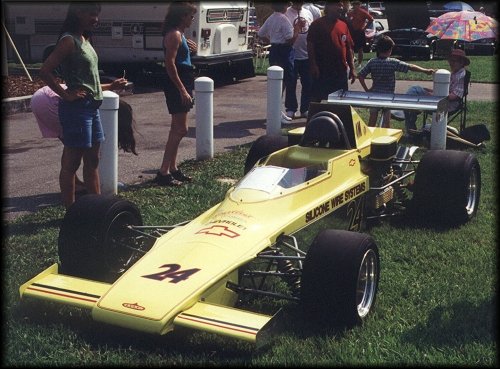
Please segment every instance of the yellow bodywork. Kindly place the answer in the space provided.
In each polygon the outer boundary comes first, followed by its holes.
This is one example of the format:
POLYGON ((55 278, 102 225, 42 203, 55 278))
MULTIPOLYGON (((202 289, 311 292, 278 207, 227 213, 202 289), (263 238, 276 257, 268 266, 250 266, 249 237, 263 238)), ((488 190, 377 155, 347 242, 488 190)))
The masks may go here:
POLYGON ((276 242, 276 238, 282 234, 292 234, 341 207, 346 203, 366 193, 369 188, 368 177, 362 172, 360 160, 369 155, 371 140, 384 136, 400 138, 401 130, 367 127, 355 111, 351 108, 357 146, 349 150, 322 149, 294 146, 278 151, 259 164, 294 168, 314 164, 324 165, 324 172, 316 177, 292 188, 278 188, 270 192, 234 187, 228 191, 224 200, 187 224, 168 233, 158 239, 152 249, 118 279, 112 285, 59 274, 55 264, 20 287, 21 296, 31 296, 90 309, 94 319, 124 327, 157 334, 165 334, 180 325, 255 342, 261 331, 273 317, 233 308, 237 298, 236 293, 227 287, 227 282, 238 283, 238 267, 253 260, 257 254, 276 242))

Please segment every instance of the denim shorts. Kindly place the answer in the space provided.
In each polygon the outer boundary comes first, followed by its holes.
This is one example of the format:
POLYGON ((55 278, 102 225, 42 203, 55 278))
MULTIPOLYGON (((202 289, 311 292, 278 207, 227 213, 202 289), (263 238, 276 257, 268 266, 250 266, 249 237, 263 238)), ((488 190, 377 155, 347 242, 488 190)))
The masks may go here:
POLYGON ((77 148, 89 148, 98 143, 104 141, 104 133, 101 122, 98 108, 102 101, 97 101, 90 98, 85 98, 70 102, 61 100, 59 104, 59 117, 62 128, 62 141, 65 146, 77 148))

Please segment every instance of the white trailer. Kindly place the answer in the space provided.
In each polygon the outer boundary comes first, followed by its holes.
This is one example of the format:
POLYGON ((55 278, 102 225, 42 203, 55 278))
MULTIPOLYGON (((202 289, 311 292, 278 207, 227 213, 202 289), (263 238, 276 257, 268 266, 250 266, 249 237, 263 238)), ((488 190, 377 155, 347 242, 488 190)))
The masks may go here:
MULTIPOLYGON (((107 73, 115 74, 126 69, 130 72, 146 66, 164 62, 161 29, 170 2, 157 2, 129 3, 111 2, 102 3, 98 27, 93 31, 92 42, 99 56, 100 68, 107 73)), ((253 55, 248 46, 248 13, 249 5, 247 1, 230 1, 226 2, 204 1, 195 3, 198 9, 191 27, 184 34, 198 44, 198 51, 191 59, 201 75, 207 75, 216 79, 221 76, 235 80, 254 76, 253 55)), ((6 25, 24 61, 33 63, 42 62, 54 46, 66 15, 68 3, 18 2, 4 2, 6 25)))

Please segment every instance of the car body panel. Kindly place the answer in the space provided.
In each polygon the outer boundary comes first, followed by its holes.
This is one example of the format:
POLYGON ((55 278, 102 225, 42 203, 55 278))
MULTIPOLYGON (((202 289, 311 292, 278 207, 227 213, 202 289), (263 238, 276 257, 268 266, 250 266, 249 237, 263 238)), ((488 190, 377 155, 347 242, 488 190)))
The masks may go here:
POLYGON ((88 309, 93 308, 102 295, 108 290, 111 285, 106 283, 88 280, 80 278, 58 274, 58 264, 54 264, 33 278, 23 284, 20 288, 21 295, 29 296, 47 300, 55 301, 59 303, 66 304, 88 309))

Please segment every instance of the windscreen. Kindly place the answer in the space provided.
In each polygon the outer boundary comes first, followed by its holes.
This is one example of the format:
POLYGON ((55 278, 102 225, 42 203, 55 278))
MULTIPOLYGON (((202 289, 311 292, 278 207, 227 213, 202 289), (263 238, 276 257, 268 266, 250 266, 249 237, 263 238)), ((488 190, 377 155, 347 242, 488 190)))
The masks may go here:
POLYGON ((315 165, 297 168, 287 168, 276 166, 269 166, 255 167, 237 184, 236 189, 252 189, 271 193, 278 188, 292 188, 308 181, 326 172, 326 164, 324 165, 315 165))

